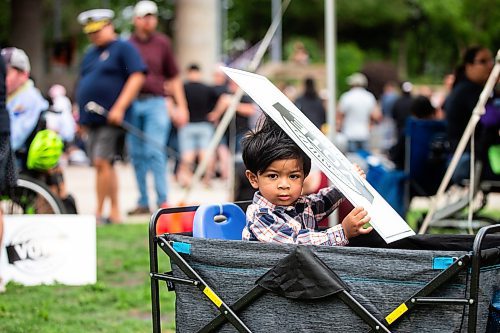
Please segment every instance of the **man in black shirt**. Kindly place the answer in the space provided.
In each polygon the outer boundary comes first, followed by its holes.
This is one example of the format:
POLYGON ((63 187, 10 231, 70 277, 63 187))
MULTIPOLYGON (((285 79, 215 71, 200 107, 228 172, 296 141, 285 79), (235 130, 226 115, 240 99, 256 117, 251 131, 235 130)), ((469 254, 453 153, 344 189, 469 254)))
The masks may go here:
MULTIPOLYGON (((206 151, 214 133, 214 126, 207 118, 207 114, 211 111, 216 99, 216 94, 213 88, 201 82, 201 73, 198 65, 193 64, 188 67, 187 76, 187 80, 184 85, 184 89, 186 97, 189 113, 189 123, 179 129, 178 136, 181 155, 181 161, 178 172, 178 181, 182 186, 186 186, 190 185, 195 162, 206 158, 206 151)), ((204 182, 209 184, 213 172, 210 166, 205 174, 204 182)))

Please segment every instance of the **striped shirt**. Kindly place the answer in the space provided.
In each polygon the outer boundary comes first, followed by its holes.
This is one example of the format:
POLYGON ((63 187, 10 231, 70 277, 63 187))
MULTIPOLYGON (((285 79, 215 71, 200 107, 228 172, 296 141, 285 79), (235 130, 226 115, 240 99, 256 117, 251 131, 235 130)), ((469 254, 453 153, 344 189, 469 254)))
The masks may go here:
POLYGON ((334 187, 327 187, 314 194, 299 197, 293 206, 278 206, 274 205, 262 196, 260 192, 256 192, 253 199, 253 203, 247 208, 246 217, 246 226, 242 233, 242 240, 283 243, 340 246, 348 245, 348 240, 345 235, 341 224, 336 225, 324 231, 317 231, 317 223, 330 214, 337 208, 344 199, 343 195, 334 187))

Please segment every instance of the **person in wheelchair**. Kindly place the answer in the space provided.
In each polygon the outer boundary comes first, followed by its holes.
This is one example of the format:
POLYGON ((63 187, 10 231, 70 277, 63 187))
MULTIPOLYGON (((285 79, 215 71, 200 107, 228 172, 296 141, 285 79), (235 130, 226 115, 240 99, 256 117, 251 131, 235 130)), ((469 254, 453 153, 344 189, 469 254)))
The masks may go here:
POLYGON ((6 77, 6 90, 7 94, 6 107, 9 113, 11 136, 11 148, 15 152, 17 168, 20 173, 24 173, 41 180, 51 187, 65 203, 70 213, 76 212, 74 199, 67 194, 64 188, 64 182, 61 170, 56 167, 62 153, 63 145, 61 138, 54 132, 46 129, 46 125, 44 113, 49 108, 49 104, 30 78, 30 62, 26 53, 21 49, 11 47, 2 49, 1 54, 7 68, 6 77))
POLYGON ((7 67, 6 82, 6 90, 7 94, 6 107, 9 113, 11 125, 11 146, 13 151, 27 151, 28 148, 26 144, 30 135, 36 127, 41 115, 42 111, 47 110, 49 104, 43 97, 41 93, 35 86, 34 82, 30 78, 30 62, 28 56, 23 50, 12 47, 2 49, 1 54, 7 67))

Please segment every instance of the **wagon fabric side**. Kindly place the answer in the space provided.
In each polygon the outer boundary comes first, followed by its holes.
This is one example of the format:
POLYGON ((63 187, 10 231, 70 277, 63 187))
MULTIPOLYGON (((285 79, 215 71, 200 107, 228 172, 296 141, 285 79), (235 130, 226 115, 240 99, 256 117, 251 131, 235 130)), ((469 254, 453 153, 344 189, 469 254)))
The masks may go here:
MULTIPOLYGON (((468 251, 414 250, 358 247, 309 247, 350 289, 349 293, 365 308, 379 320, 390 323, 394 321, 391 330, 399 332, 454 332, 467 330, 467 315, 463 305, 421 305, 406 313, 403 302, 417 291, 423 288, 445 268, 436 264, 436 257, 449 261, 467 255, 468 251)), ((230 306, 255 286, 256 281, 274 267, 277 263, 295 250, 297 246, 235 241, 200 239, 178 235, 167 235, 170 241, 180 244, 186 244, 190 250, 181 255, 186 261, 205 281, 217 296, 230 306)), ((314 332, 366 332, 371 328, 345 304, 336 297, 328 297, 311 300, 289 299, 273 293, 265 293, 237 315, 254 332, 285 331, 314 332)), ((202 328, 220 313, 213 303, 205 295, 189 285, 175 284, 177 332, 195 332, 202 328)), ((478 320, 478 333, 485 330, 488 313, 488 305, 495 286, 500 285, 500 264, 482 267, 480 278, 478 320)), ((468 298, 468 273, 466 268, 432 293, 433 297, 468 298)), ((186 278, 180 268, 172 263, 173 277, 186 278)), ((235 332, 234 327, 226 323, 221 328, 220 332, 235 332)))

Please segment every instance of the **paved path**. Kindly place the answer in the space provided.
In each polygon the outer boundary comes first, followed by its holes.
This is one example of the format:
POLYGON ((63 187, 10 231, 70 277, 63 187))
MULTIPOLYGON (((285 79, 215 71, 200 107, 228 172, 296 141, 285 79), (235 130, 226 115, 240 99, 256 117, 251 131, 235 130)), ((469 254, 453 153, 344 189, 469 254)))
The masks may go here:
MULTIPOLYGON (((65 170, 65 178, 69 192, 72 193, 76 200, 78 209, 80 213, 89 214, 94 214, 96 202, 95 193, 95 173, 93 168, 86 166, 67 166, 65 170)), ((126 212, 134 208, 138 197, 138 193, 132 166, 129 164, 118 163, 116 167, 119 175, 119 198, 121 206, 122 216, 125 222, 139 222, 149 220, 149 215, 141 216, 127 217, 126 212)), ((219 180, 215 180, 210 188, 200 184, 194 186, 188 199, 185 204, 199 204, 229 201, 229 193, 230 193, 226 184, 219 180)), ((169 202, 170 206, 178 206, 183 195, 184 191, 175 181, 173 177, 170 177, 169 202)), ((500 193, 492 193, 488 198, 488 203, 487 207, 490 209, 500 209, 500 193)), ((412 208, 427 208, 430 201, 426 198, 415 198, 412 203, 412 208)), ((151 176, 148 181, 151 210, 153 211, 158 208, 154 205, 155 196, 151 176)), ((107 210, 105 210, 105 217, 107 214, 107 210)))
MULTIPOLYGON (((94 214, 96 205, 95 188, 95 172, 93 168, 86 166, 78 166, 70 165, 65 168, 65 179, 67 186, 69 192, 75 197, 79 213, 86 214, 94 214)), ((133 169, 130 164, 119 163, 116 165, 119 178, 119 198, 121 206, 122 216, 125 222, 134 222, 144 220, 148 220, 150 216, 143 216, 127 217, 126 212, 135 208, 138 197, 138 192, 133 169)), ((219 180, 215 180, 210 188, 200 184, 192 188, 189 198, 186 200, 186 204, 199 204, 223 201, 227 201, 229 197, 229 192, 225 183, 219 180)), ((178 206, 184 191, 174 180, 173 177, 170 177, 169 187, 169 195, 168 200, 170 205, 174 206, 178 206)), ((156 196, 153 187, 153 180, 150 176, 148 183, 151 211, 158 209, 155 205, 156 196)), ((106 205, 104 215, 107 216, 108 208, 106 205)))

